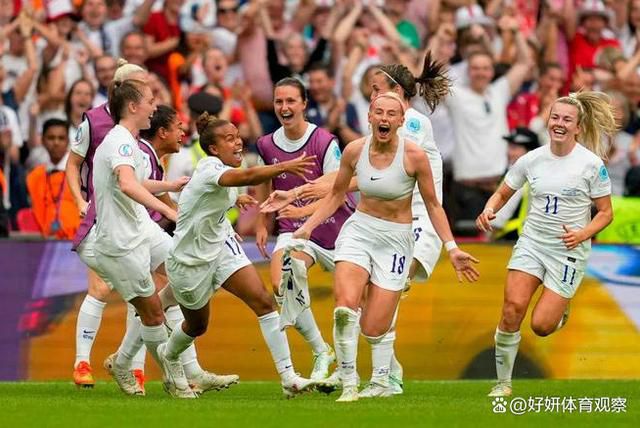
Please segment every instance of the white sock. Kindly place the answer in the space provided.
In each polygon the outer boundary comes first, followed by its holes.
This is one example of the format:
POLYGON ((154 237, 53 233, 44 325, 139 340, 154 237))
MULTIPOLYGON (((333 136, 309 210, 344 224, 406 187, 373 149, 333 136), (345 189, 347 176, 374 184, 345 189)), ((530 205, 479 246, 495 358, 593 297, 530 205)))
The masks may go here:
POLYGON ((395 331, 391 331, 386 334, 378 343, 371 343, 372 357, 372 372, 371 381, 384 386, 388 386, 391 362, 393 357, 393 346, 395 341, 396 335, 395 331))
POLYGON ((172 332, 169 338, 166 349, 166 355, 168 359, 173 360, 177 360, 184 351, 193 344, 195 338, 190 336, 185 333, 181 327, 176 327, 172 332))
POLYGON ((168 336, 167 331, 163 323, 160 325, 152 326, 148 326, 142 325, 141 331, 142 339, 147 348, 149 352, 158 364, 163 367, 158 354, 157 350, 158 346, 168 341, 168 336))
POLYGON ((308 342, 312 349, 314 354, 318 354, 327 351, 327 345, 323 338, 315 320, 312 312, 310 308, 306 308, 297 317, 294 325, 296 329, 304 338, 308 342))
MULTIPOLYGON (((184 369, 187 378, 192 379, 201 374, 203 370, 199 364, 197 357, 197 354, 194 342, 195 338, 192 338, 191 343, 188 347, 178 354, 184 369)), ((168 308, 165 313, 166 321, 171 330, 178 330, 182 331, 182 323, 184 320, 184 316, 179 306, 173 306, 168 308)))
POLYGON ((357 343, 359 327, 359 313, 347 307, 337 307, 334 311, 334 343, 337 359, 339 376, 342 381, 344 386, 356 386, 357 382, 356 360, 357 356, 357 343))
POLYGON ((495 335, 495 356, 497 376, 499 382, 506 383, 510 383, 511 381, 514 364, 518 349, 521 337, 519 331, 511 333, 502 331, 497 327, 495 335))
POLYGON ((81 361, 85 361, 90 362, 90 355, 93 344, 101 323, 102 316, 106 303, 99 300, 87 294, 81 305, 77 318, 76 329, 76 355, 74 367, 81 361))
POLYGON ((278 373, 283 381, 295 375, 290 355, 290 350, 286 334, 279 329, 280 318, 278 312, 276 311, 258 317, 259 324, 265 341, 270 351, 278 373))
MULTIPOLYGON (((132 370, 140 370, 144 371, 145 362, 146 354, 146 348, 143 343, 140 348, 132 358, 131 367, 132 370)), ((133 322, 136 318, 136 312, 135 307, 131 304, 127 302, 127 316, 126 325, 128 330, 131 322, 133 322)), ((139 341, 142 341, 141 337, 139 341)))
POLYGON ((397 380, 402 381, 403 377, 403 368, 399 361, 397 360, 395 352, 395 349, 392 349, 392 354, 390 370, 390 374, 397 379, 397 380))
POLYGON ((120 367, 127 369, 132 368, 132 361, 142 346, 143 344, 141 333, 142 329, 142 325, 139 317, 133 317, 127 325, 127 329, 126 330, 120 346, 117 352, 116 364, 120 367))

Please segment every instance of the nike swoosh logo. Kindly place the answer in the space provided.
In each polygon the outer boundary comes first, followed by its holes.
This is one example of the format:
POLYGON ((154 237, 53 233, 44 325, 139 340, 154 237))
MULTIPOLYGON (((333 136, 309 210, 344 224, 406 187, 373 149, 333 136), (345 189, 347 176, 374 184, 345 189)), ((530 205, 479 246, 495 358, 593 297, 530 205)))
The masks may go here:
POLYGON ((83 333, 86 334, 91 334, 95 333, 95 331, 87 330, 83 330, 83 333))
POLYGON ((384 177, 372 177, 374 176, 370 177, 371 182, 372 181, 375 181, 380 179, 384 177))

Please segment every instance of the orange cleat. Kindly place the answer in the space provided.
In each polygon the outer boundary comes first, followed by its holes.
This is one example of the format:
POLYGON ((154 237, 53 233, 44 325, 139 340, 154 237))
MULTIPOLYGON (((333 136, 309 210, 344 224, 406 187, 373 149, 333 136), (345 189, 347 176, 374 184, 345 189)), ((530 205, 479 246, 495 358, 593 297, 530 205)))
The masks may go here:
POLYGON ((82 361, 74 368, 73 375, 74 382, 77 387, 86 388, 93 388, 95 384, 94 379, 92 375, 92 369, 90 365, 87 361, 82 361))
POLYGON ((145 382, 144 371, 140 369, 133 369, 132 372, 136 380, 136 382, 140 388, 143 392, 144 394, 145 388, 144 386, 145 382))

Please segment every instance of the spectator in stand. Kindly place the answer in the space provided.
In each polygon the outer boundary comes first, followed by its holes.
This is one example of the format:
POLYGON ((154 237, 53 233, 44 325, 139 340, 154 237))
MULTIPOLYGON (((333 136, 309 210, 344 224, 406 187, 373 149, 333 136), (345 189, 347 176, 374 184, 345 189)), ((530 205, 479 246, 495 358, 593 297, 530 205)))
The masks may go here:
POLYGON ((146 35, 146 41, 148 57, 146 64, 149 70, 158 74, 166 82, 170 81, 168 60, 171 53, 176 50, 179 44, 182 32, 179 26, 179 13, 184 1, 185 0, 165 0, 163 7, 161 11, 152 13, 143 28, 143 31, 146 35))
POLYGON ((92 103, 95 97, 95 91, 91 82, 84 79, 80 79, 73 84, 66 97, 64 107, 66 119, 69 125, 69 140, 74 139, 75 141, 77 131, 83 119, 83 113, 84 113, 92 108, 92 103))
POLYGON ((482 212, 485 204, 497 187, 507 167, 507 154, 506 141, 501 137, 508 134, 507 115, 507 106, 512 96, 518 92, 531 66, 531 60, 528 54, 528 48, 515 19, 510 23, 517 47, 517 60, 504 76, 492 82, 494 75, 494 59, 490 54, 479 52, 472 54, 468 60, 469 88, 454 83, 451 96, 444 100, 450 112, 456 138, 456 143, 453 159, 454 189, 453 216, 455 220, 454 227, 459 233, 469 232, 475 234, 474 217, 482 212))
POLYGON ((569 5, 565 10, 565 31, 570 41, 569 58, 569 75, 572 79, 578 68, 591 69, 596 66, 596 56, 599 50, 609 46, 620 47, 620 43, 608 27, 612 25, 613 15, 612 11, 606 7, 601 0, 585 0, 576 12, 574 8, 569 5))
POLYGON ((414 24, 406 19, 407 19, 410 0, 386 0, 384 3, 383 10, 385 14, 395 26, 404 44, 418 50, 421 46, 419 34, 414 24))
POLYGON ((59 239, 73 239, 80 222, 80 214, 66 182, 66 175, 65 170, 69 148, 69 131, 67 122, 57 119, 50 119, 43 125, 42 138, 43 144, 47 151, 49 158, 46 163, 35 168, 27 177, 27 184, 33 213, 43 237, 59 239))
POLYGON ((240 27, 240 6, 238 0, 218 0, 216 10, 216 25, 212 32, 212 47, 216 47, 222 50, 226 56, 227 60, 230 65, 226 75, 227 83, 233 82, 237 80, 244 80, 242 69, 237 57, 236 51, 238 40, 238 36, 237 32, 240 27))
POLYGON ((96 107, 107 102, 108 94, 108 88, 113 79, 117 66, 115 58, 107 55, 103 55, 95 60, 94 66, 96 79, 98 84, 97 89, 92 103, 92 107, 96 107))
POLYGON ((122 39, 120 47, 121 56, 129 63, 141 66, 143 67, 148 58, 145 36, 142 32, 136 30, 126 34, 122 39))
POLYGON ((306 112, 307 120, 311 123, 324 128, 339 138, 341 147, 344 147, 348 142, 356 140, 362 136, 357 114, 355 107, 335 94, 335 80, 331 66, 324 64, 315 64, 308 68, 309 92, 309 98, 306 112))

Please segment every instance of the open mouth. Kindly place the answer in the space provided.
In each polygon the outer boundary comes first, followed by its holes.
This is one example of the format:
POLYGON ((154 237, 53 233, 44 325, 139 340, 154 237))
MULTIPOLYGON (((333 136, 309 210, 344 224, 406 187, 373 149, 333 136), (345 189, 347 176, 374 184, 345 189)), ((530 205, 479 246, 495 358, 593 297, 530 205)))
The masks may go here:
POLYGON ((281 113, 281 116, 284 121, 287 121, 293 118, 293 116, 294 116, 292 112, 288 112, 284 113, 285 112, 281 113))
POLYGON ((389 136, 391 131, 391 129, 389 125, 384 124, 380 124, 378 127, 378 133, 380 137, 385 138, 389 136))
POLYGON ((243 153, 242 149, 241 149, 234 151, 234 159, 239 162, 242 162, 243 157, 243 153))
POLYGON ((556 136, 562 136, 566 135, 567 131, 565 128, 558 127, 554 127, 552 130, 552 134, 556 136))

